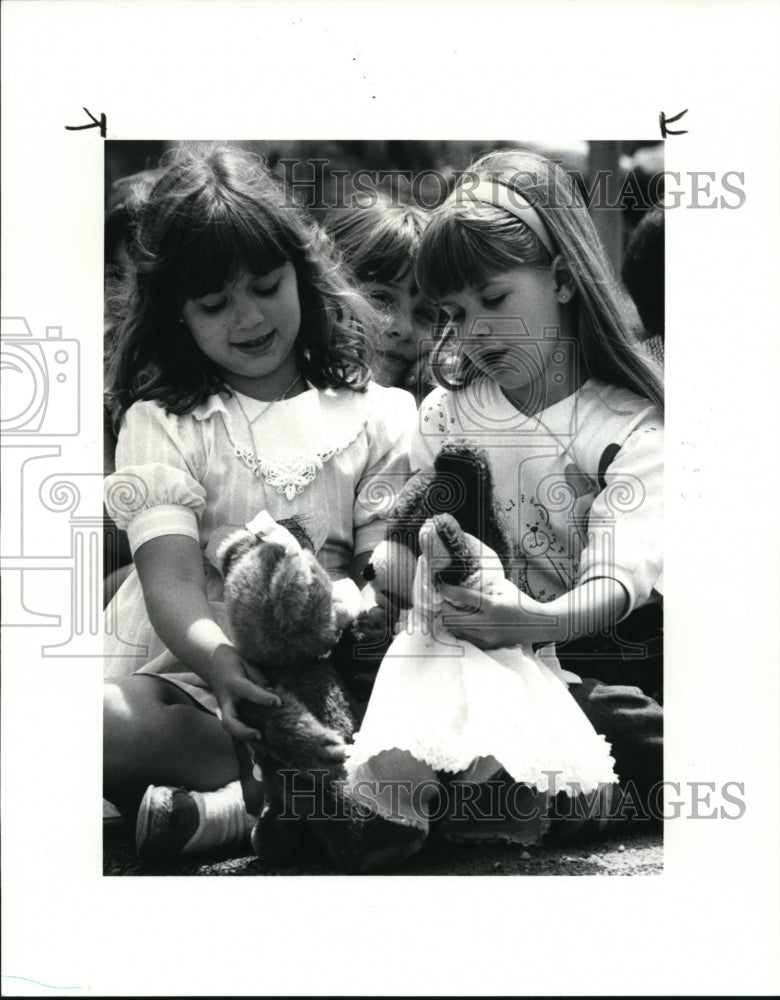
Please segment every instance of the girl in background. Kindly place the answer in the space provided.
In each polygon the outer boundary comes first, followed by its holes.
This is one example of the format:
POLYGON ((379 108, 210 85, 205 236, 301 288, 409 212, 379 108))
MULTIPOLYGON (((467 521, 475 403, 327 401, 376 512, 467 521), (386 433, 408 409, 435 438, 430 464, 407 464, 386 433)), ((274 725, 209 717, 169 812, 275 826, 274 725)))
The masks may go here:
POLYGON ((259 161, 236 147, 218 147, 202 151, 180 150, 166 165, 140 211, 134 250, 132 287, 110 369, 109 395, 119 428, 115 473, 106 479, 106 508, 127 533, 136 566, 107 609, 104 795, 129 815, 138 808, 137 848, 140 855, 172 856, 239 844, 249 831, 232 741, 254 736, 237 718, 238 701, 277 702, 262 678, 237 652, 224 619, 221 578, 206 556, 207 544, 220 527, 247 523, 264 510, 276 521, 297 514, 311 533, 319 558, 334 580, 355 579, 382 535, 387 486, 404 480, 408 471, 408 439, 416 414, 408 393, 370 383, 369 344, 377 313, 349 284, 332 254, 330 241, 287 196, 259 161), (385 488, 380 502, 371 490, 379 479, 385 488))
POLYGON ((377 191, 361 197, 351 209, 332 209, 325 224, 350 268, 375 305, 385 315, 386 321, 377 343, 377 360, 374 378, 381 385, 405 388, 414 394, 418 404, 433 385, 428 374, 427 362, 436 326, 437 313, 432 304, 422 296, 414 275, 414 264, 429 213, 421 207, 392 200, 387 194, 377 191))

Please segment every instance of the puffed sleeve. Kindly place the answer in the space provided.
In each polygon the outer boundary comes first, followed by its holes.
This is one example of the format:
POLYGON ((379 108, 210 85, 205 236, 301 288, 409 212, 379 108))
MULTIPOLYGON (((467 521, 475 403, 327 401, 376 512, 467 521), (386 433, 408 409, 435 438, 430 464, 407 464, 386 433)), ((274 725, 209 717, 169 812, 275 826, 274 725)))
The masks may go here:
POLYGON ((588 543, 582 553, 578 583, 601 577, 615 578, 627 591, 629 603, 624 615, 647 602, 653 590, 662 590, 661 578, 663 567, 663 422, 656 410, 649 409, 620 446, 611 462, 601 474, 601 490, 594 500, 588 516, 588 543))
POLYGON ((438 386, 425 398, 420 406, 412 436, 410 450, 410 466, 413 473, 430 467, 447 438, 452 423, 449 403, 450 393, 438 386))
POLYGON ((353 511, 354 555, 373 551, 384 536, 386 518, 399 492, 409 477, 409 446, 417 415, 414 397, 404 389, 371 387, 376 396, 371 401, 371 411, 366 426, 369 450, 365 471, 358 485, 353 511))
POLYGON ((179 416, 166 413, 163 407, 153 402, 143 401, 134 404, 127 412, 119 434, 116 452, 116 471, 105 479, 104 497, 107 510, 120 528, 127 531, 132 553, 152 538, 172 534, 181 534, 199 540, 198 520, 205 506, 205 492, 198 479, 206 457, 199 426, 189 415, 179 416))

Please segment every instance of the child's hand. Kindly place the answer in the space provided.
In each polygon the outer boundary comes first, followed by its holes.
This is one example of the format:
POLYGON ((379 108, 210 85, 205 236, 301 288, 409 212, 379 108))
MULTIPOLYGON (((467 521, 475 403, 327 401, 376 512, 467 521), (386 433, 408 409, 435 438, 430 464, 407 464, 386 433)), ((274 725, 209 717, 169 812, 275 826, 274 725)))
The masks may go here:
POLYGON ((259 671, 243 659, 235 647, 227 643, 222 643, 215 650, 212 656, 210 677, 211 683, 219 704, 223 726, 230 735, 244 741, 261 740, 260 734, 246 726, 239 720, 237 711, 238 703, 242 700, 248 700, 267 707, 277 707, 280 703, 278 697, 265 688, 267 681, 259 671))
POLYGON ((456 638, 466 640, 483 649, 491 649, 521 644, 529 649, 532 644, 545 644, 564 638, 565 630, 557 615, 551 614, 548 606, 534 600, 521 592, 512 582, 505 578, 493 582, 489 593, 462 586, 439 584, 438 589, 444 600, 442 607, 444 624, 456 638))

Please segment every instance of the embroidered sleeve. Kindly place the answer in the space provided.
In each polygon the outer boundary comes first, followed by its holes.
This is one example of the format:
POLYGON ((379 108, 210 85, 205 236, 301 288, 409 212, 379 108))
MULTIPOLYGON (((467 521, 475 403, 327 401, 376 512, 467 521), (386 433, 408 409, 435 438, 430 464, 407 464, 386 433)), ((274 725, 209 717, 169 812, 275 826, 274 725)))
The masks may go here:
POLYGON ((371 552, 384 537, 384 522, 398 494, 409 476, 409 451, 410 439, 416 420, 415 402, 411 394, 401 389, 385 389, 378 398, 366 427, 369 447, 369 455, 366 469, 358 485, 353 511, 354 544, 353 551, 355 556, 365 552, 371 552))
POLYGON ((155 537, 171 534, 183 534, 198 540, 198 520, 205 506, 205 492, 197 477, 203 448, 195 424, 190 418, 167 414, 163 408, 152 402, 141 402, 133 405, 127 413, 119 435, 116 453, 116 472, 107 477, 104 486, 104 496, 107 509, 120 528, 127 530, 133 553, 145 542, 155 537))
POLYGON ((659 589, 663 565, 663 421, 654 410, 649 410, 618 449, 612 449, 599 472, 601 489, 593 502, 588 517, 587 544, 582 553, 578 583, 600 577, 617 579, 626 589, 630 602, 625 614, 647 602, 652 590, 659 589))

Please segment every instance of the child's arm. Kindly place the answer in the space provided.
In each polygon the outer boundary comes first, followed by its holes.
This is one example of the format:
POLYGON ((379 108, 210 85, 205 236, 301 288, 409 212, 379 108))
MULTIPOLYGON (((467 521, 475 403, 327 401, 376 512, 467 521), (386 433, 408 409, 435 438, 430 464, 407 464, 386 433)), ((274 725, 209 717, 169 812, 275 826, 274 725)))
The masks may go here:
POLYGON ((525 646, 567 641, 585 635, 606 631, 621 618, 628 604, 628 595, 622 584, 614 579, 603 577, 578 585, 571 591, 548 603, 538 602, 522 592, 506 578, 494 585, 491 594, 466 587, 442 584, 438 588, 445 600, 444 623, 455 637, 469 641, 480 648, 488 649, 521 644, 525 646), (466 611, 455 608, 450 601, 467 606, 466 611))
POLYGON ((183 535, 166 535, 154 538, 141 545, 135 553, 135 563, 141 582, 148 614, 156 633, 178 660, 205 680, 213 690, 219 704, 225 729, 239 740, 258 739, 258 735, 238 721, 237 703, 244 698, 262 705, 279 705, 279 700, 264 688, 265 679, 242 658, 215 620, 206 596, 201 549, 195 540, 183 535))

